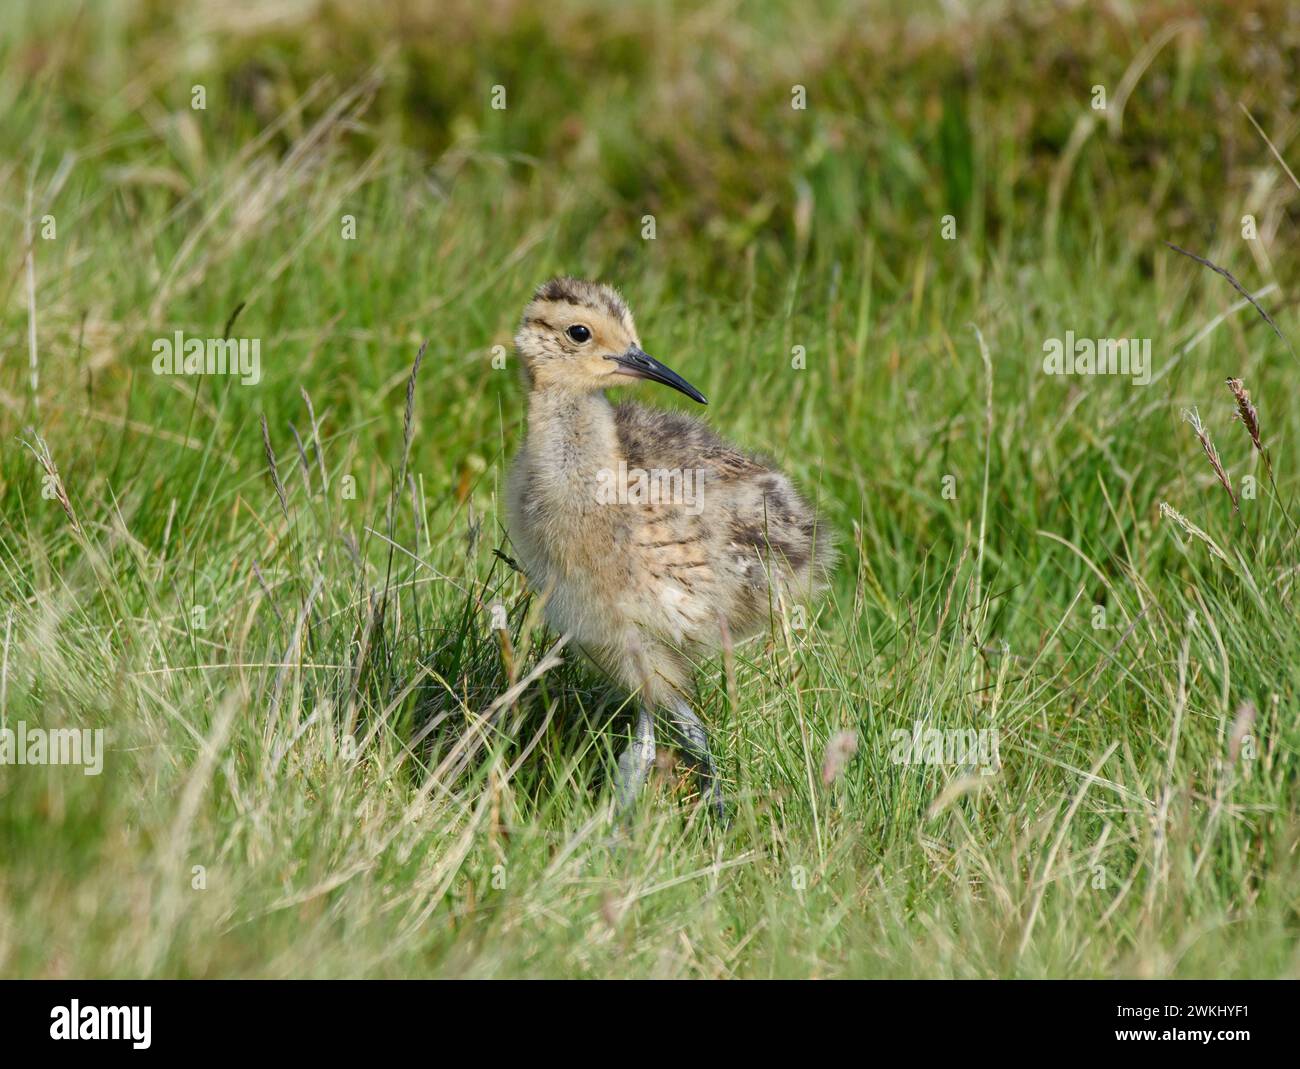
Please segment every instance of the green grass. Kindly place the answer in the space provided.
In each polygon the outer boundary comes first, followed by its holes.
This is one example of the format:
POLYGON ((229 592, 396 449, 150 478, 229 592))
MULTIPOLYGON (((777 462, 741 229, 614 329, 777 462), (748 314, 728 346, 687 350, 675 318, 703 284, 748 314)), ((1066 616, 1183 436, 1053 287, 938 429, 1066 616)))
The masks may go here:
POLYGON ((439 19, 419 5, 261 5, 262 18, 169 13, 167 4, 50 2, 0 12, 0 704, 5 725, 105 728, 105 769, 0 767, 0 973, 22 976, 1296 976, 1300 971, 1298 535, 1296 188, 1241 111, 1244 103, 1295 169, 1297 36, 1283 4, 1221 5, 1188 22, 1183 4, 1146 3, 1128 21, 1036 5, 995 6, 959 25, 936 4, 461 4, 439 19), (560 270, 614 281, 633 305, 644 343, 702 389, 718 431, 775 457, 817 501, 843 552, 829 596, 699 672, 701 698, 737 811, 725 832, 695 809, 689 777, 665 760, 621 849, 613 849, 607 771, 627 729, 624 699, 553 644, 521 579, 502 560, 501 476, 520 435, 523 398, 514 364, 493 367, 534 284, 560 270), (1042 342, 1065 333, 1152 338, 1154 382, 1044 375, 1042 342), (218 335, 260 339, 260 383, 153 376, 154 338, 218 335), (998 730, 1001 766, 992 776, 891 760, 895 734, 922 727, 998 730), (1258 406, 1278 491, 1233 413, 1224 378, 1242 376, 1258 406), (1237 490, 1256 480, 1237 517, 1180 413, 1197 406, 1237 490), (1214 259, 1261 297, 1290 343, 1278 338, 1220 277, 1165 248, 1166 239, 1214 259), (840 732, 856 733, 858 753, 829 785, 822 756, 840 732), (1088 108, 1093 84, 1128 92, 1121 121, 1088 108), (426 339, 414 390, 406 451, 407 380, 426 339), (490 631, 493 604, 507 608, 508 640, 490 631), (1165 502, 1223 552, 1160 513, 1165 502), (263 417, 285 505, 269 472, 263 417))

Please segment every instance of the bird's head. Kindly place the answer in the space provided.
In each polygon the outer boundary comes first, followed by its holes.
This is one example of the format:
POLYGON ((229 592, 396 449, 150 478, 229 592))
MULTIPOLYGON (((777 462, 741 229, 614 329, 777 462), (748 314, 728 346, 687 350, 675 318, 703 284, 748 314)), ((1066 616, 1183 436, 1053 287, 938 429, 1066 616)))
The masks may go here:
POLYGON ((684 379, 642 350, 632 316, 621 296, 608 285, 564 277, 550 280, 538 288, 525 310, 514 341, 532 389, 578 394, 591 393, 643 379, 663 383, 706 405, 706 398, 684 379))

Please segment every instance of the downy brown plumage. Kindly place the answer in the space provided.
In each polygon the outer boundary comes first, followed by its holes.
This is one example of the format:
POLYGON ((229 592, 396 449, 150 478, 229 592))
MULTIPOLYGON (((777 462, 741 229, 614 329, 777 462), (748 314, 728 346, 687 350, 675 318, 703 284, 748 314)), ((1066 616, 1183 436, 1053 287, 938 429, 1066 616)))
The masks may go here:
POLYGON ((834 555, 828 534, 785 476, 759 457, 737 449, 690 415, 606 399, 605 390, 647 378, 670 386, 705 404, 703 396, 681 377, 643 352, 630 311, 616 291, 606 285, 560 277, 541 285, 525 310, 515 341, 529 389, 526 438, 508 474, 507 527, 530 584, 544 599, 544 615, 614 680, 640 697, 632 742, 619 759, 617 786, 620 809, 630 809, 654 760, 654 711, 667 713, 685 753, 700 771, 704 793, 717 813, 724 813, 723 797, 703 726, 692 708, 692 660, 760 631, 777 605, 806 600, 823 587, 834 555))

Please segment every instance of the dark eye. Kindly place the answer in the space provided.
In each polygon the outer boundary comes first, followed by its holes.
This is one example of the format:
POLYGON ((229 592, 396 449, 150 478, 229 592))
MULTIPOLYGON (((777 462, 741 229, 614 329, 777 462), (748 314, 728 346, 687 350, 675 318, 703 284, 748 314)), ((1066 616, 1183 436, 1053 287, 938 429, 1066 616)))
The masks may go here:
POLYGON ((566 333, 573 341, 580 343, 588 341, 591 336, 591 331, 585 325, 577 324, 573 324, 567 328, 566 333))

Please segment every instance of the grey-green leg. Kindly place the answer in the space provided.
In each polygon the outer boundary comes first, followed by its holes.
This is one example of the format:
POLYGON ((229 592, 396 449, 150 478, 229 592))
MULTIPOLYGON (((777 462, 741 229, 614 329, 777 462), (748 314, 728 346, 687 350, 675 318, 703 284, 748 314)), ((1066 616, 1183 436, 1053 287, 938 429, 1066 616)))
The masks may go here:
POLYGON ((656 754, 653 713, 646 705, 641 704, 638 709, 631 740, 618 759, 615 787, 619 815, 627 816, 633 810, 655 760, 656 754))
POLYGON ((712 813, 723 823, 728 823, 727 807, 720 780, 710 751, 706 729, 696 713, 684 699, 674 699, 670 705, 670 714, 684 754, 697 771, 702 796, 707 802, 712 813))

